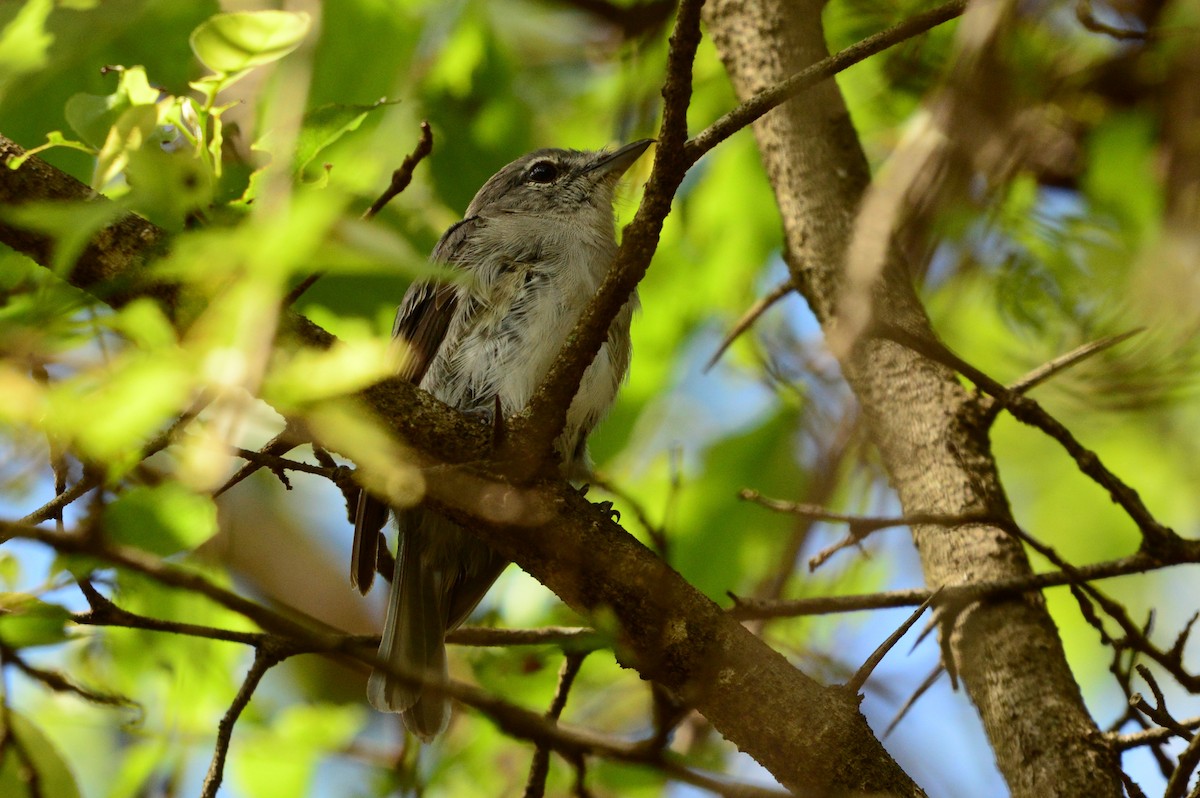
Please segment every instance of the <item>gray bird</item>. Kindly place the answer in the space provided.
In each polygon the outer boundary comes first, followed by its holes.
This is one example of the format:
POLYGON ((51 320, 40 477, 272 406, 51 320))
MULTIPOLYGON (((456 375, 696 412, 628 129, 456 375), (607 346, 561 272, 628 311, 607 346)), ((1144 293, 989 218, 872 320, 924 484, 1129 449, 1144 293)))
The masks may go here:
MULTIPOLYGON (((464 271, 463 280, 419 282, 410 287, 398 309, 392 335, 406 345, 400 374, 455 408, 487 416, 498 410, 506 417, 524 408, 611 265, 616 251, 613 197, 619 179, 653 142, 643 139, 611 152, 541 149, 515 160, 488 180, 470 203, 464 219, 445 232, 432 253, 432 261, 464 271)), ((379 656, 403 670, 424 673, 427 679, 447 679, 444 635, 464 621, 508 563, 463 527, 420 507, 396 512, 399 546, 379 656)), ((630 321, 638 300, 634 293, 611 325, 606 341, 584 375, 555 446, 565 478, 587 473, 586 437, 612 403, 630 362, 630 321)), ((375 670, 369 680, 368 699, 377 710, 400 713, 407 728, 426 742, 445 728, 449 718, 448 701, 375 670)), ((366 594, 376 571, 378 535, 390 512, 385 503, 363 491, 357 510, 350 580, 366 594)))

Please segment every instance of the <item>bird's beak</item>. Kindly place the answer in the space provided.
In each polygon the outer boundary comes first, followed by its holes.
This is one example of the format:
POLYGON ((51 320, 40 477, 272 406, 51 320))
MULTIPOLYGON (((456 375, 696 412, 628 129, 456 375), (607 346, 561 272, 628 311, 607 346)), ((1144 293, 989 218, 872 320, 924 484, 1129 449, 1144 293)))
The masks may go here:
POLYGON ((610 177, 614 180, 624 174, 655 140, 651 139, 644 139, 626 145, 610 153, 605 153, 589 166, 586 171, 596 173, 598 177, 610 177))

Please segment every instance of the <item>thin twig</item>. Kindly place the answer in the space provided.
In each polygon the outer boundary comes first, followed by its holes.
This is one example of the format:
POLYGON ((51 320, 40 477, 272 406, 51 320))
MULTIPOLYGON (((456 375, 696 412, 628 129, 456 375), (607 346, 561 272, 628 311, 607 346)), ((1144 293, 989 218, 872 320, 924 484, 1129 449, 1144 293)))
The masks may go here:
POLYGON ((78 685, 57 672, 32 666, 21 657, 18 650, 0 641, 0 660, 15 667, 27 676, 55 692, 73 694, 91 703, 108 706, 139 709, 136 702, 122 695, 98 691, 78 685))
POLYGON ((794 284, 790 278, 781 282, 766 295, 755 302, 738 320, 722 340, 714 353, 704 367, 703 371, 708 372, 716 363, 734 341, 754 324, 763 313, 794 290, 794 284))
POLYGON ((691 99, 693 62, 700 40, 700 10, 703 0, 682 0, 670 40, 665 82, 662 91, 664 101, 662 121, 653 165, 638 211, 624 231, 614 262, 592 300, 585 309, 545 377, 509 430, 509 442, 496 453, 496 461, 509 463, 510 477, 521 480, 541 472, 566 422, 567 410, 579 389, 584 374, 605 341, 612 323, 627 302, 646 272, 658 244, 663 222, 670 210, 673 198, 689 167, 684 157, 688 105, 691 99))
POLYGON ((432 152, 433 144, 432 130, 428 121, 421 121, 420 126, 420 138, 416 147, 402 162, 401 166, 392 173, 391 181, 388 187, 363 214, 363 220, 370 220, 389 202, 406 189, 411 182, 416 166, 432 152))
POLYGON ((1188 788, 1191 777, 1200 765, 1200 735, 1196 735, 1190 741, 1186 748, 1179 756, 1176 767, 1169 778, 1164 794, 1164 798, 1181 798, 1194 796, 1198 793, 1195 789, 1189 795, 1188 788))
POLYGON ((915 513, 892 517, 874 517, 850 515, 832 511, 817 505, 791 502, 765 497, 754 489, 744 489, 739 492, 739 498, 750 501, 777 512, 790 514, 813 520, 849 524, 849 533, 846 537, 823 549, 809 560, 809 571, 814 571, 839 551, 859 544, 871 534, 885 528, 923 524, 949 526, 959 526, 978 523, 988 523, 994 520, 992 516, 979 513, 965 513, 954 515, 927 513, 915 513))
POLYGON ((1082 345, 1064 354, 1060 355, 1030 371, 1007 388, 1015 394, 1023 394, 1061 372, 1144 331, 1144 326, 1123 333, 1099 339, 1082 345))
POLYGON ((876 331, 878 335, 905 346, 928 358, 963 374, 1019 421, 1040 430, 1061 445, 1073 459, 1081 472, 1106 489, 1110 496, 1137 525, 1142 535, 1142 548, 1167 561, 1174 560, 1174 551, 1187 545, 1174 531, 1158 522, 1135 491, 1104 465, 1097 454, 1085 448, 1066 427, 1031 398, 1016 394, 954 353, 940 341, 927 336, 919 336, 895 326, 889 325, 876 331))
MULTIPOLYGON (((1162 727, 1155 727, 1131 733, 1109 733, 1107 736, 1117 750, 1123 751, 1138 747, 1159 744, 1178 735, 1174 730, 1162 727)), ((1178 721, 1179 725, 1191 731, 1200 730, 1200 716, 1178 721)))
MULTIPOLYGON (((76 484, 55 496, 51 501, 22 518, 19 523, 26 524, 37 524, 61 516, 61 510, 102 483, 104 476, 104 470, 85 466, 83 475, 76 484)), ((199 415, 209 402, 208 396, 201 396, 167 428, 153 438, 142 450, 140 459, 143 460, 165 449, 174 439, 177 433, 199 415)))
POLYGON ((883 733, 884 738, 888 737, 915 704, 937 681, 946 670, 944 666, 939 662, 899 709, 883 733))
POLYGON ((223 777, 223 771, 234 726, 266 672, 283 658, 268 645, 256 648, 253 662, 242 684, 229 708, 219 722, 214 754, 201 791, 201 798, 215 798, 223 777))
POLYGON ((78 581, 79 586, 90 606, 89 611, 72 615, 72 622, 82 625, 132 628, 242 644, 257 647, 263 644, 273 636, 266 634, 237 631, 188 623, 164 620, 136 614, 123 609, 98 592, 87 579, 78 581))
POLYGON ((510 629, 470 626, 464 626, 449 632, 446 636, 446 643, 477 647, 501 647, 535 645, 553 645, 566 651, 583 653, 612 646, 612 640, 597 630, 586 627, 560 627, 554 626, 529 629, 510 629))
MULTIPOLYGON (((389 202, 407 188, 411 181, 416 166, 432 152, 433 142, 431 127, 427 121, 422 121, 420 125, 421 134, 416 148, 404 158, 400 167, 393 171, 389 185, 363 214, 363 220, 370 220, 389 202)), ((284 308, 290 307, 319 280, 324 276, 325 272, 319 271, 309 275, 292 289, 284 298, 282 303, 284 308)))
MULTIPOLYGON (((568 653, 564 658, 559 674, 557 687, 550 706, 546 714, 547 719, 557 721, 561 716, 570 690, 585 658, 586 653, 568 653)), ((538 743, 535 748, 524 794, 525 798, 543 798, 545 793, 546 779, 549 773, 549 764, 550 750, 546 745, 538 743)))
MULTIPOLYGON (((301 445, 305 442, 297 429, 289 423, 284 429, 260 449, 257 454, 265 458, 278 457, 301 445)), ((263 467, 263 463, 256 459, 248 459, 247 463, 236 472, 219 488, 214 492, 213 497, 218 497, 263 467)))
POLYGON ((1138 664, 1135 668, 1150 688, 1155 698, 1155 704, 1151 705, 1140 693, 1135 693, 1130 699, 1130 705, 1160 726, 1171 731, 1176 735, 1190 742, 1194 736, 1191 730, 1184 726, 1171 715, 1167 708, 1165 696, 1153 675, 1145 665, 1138 664))
MULTIPOLYGON (((1043 573, 992 582, 944 586, 938 604, 958 604, 995 596, 1011 595, 1065 585, 1080 584, 1101 579, 1156 570, 1163 567, 1163 562, 1142 552, 1127 557, 1064 570, 1043 573)), ((766 601, 734 597, 735 605, 729 610, 733 616, 743 620, 757 618, 796 617, 919 605, 932 594, 928 589, 912 589, 843 596, 815 597, 788 600, 766 601)), ((1189 556, 1172 563, 1200 563, 1200 547, 1194 547, 1189 556)))

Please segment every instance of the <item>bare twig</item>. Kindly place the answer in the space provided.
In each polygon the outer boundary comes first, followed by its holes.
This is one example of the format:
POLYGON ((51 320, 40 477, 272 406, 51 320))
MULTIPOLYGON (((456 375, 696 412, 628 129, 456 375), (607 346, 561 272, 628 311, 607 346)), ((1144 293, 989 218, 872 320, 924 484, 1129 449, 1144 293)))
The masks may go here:
POLYGON ((900 708, 885 730, 883 736, 887 738, 915 704, 937 681, 946 670, 944 666, 939 662, 910 696, 900 708))
POLYGON ((91 703, 107 706, 132 708, 138 709, 136 702, 122 695, 93 690, 76 684, 58 672, 32 666, 22 658, 17 650, 0 641, 0 662, 13 665, 27 676, 55 692, 73 694, 91 703))
POLYGON ((87 579, 79 580, 79 586, 90 606, 89 612, 72 614, 72 620, 80 625, 111 626, 149 630, 255 646, 262 646, 271 636, 267 634, 236 631, 194 624, 163 620, 135 614, 120 607, 98 592, 87 579))
MULTIPOLYGON (((363 214, 363 219, 370 220, 389 202, 403 191, 411 182, 414 170, 419 163, 432 152, 433 142, 431 127, 427 121, 422 121, 420 125, 421 134, 416 148, 404 158, 400 167, 394 170, 388 187, 363 214)), ((325 272, 319 271, 309 275, 292 289, 283 299, 282 304, 284 308, 290 307, 313 285, 324 276, 325 272)))
MULTIPOLYGON (((565 706, 568 695, 585 657, 586 653, 568 653, 564 658, 559 674, 557 687, 546 715, 548 719, 558 721, 565 706)), ((525 798, 540 798, 544 797, 546 779, 549 773, 549 761, 550 751, 548 747, 539 743, 535 748, 526 787, 524 794, 525 798)))
POLYGON ((1022 394, 1071 367, 1130 338, 1143 332, 1146 328, 1140 327, 1123 333, 1099 339, 1082 345, 1045 363, 1032 370, 1009 386, 1009 390, 1016 394, 1022 394))
POLYGON ((529 629, 506 629, 472 626, 464 626, 449 632, 446 637, 446 643, 468 646, 485 647, 540 645, 553 645, 566 651, 583 653, 611 646, 612 640, 596 630, 586 627, 545 627, 529 629))
MULTIPOLYGON (((61 516, 61 510, 102 483, 104 474, 102 469, 85 466, 83 475, 75 485, 63 491, 56 491, 57 495, 49 502, 21 519, 21 524, 36 524, 61 516)), ((193 403, 191 407, 164 430, 153 438, 143 449, 140 459, 144 460, 164 449, 173 441, 177 433, 195 419, 208 404, 209 398, 202 396, 193 403)))
POLYGON ((1197 794, 1197 789, 1188 794, 1188 787, 1191 777, 1200 765, 1200 735, 1195 735, 1179 757, 1177 764, 1168 781, 1164 794, 1164 798, 1191 798, 1197 794))
MULTIPOLYGON (((1162 743, 1178 735, 1175 730, 1159 726, 1132 733, 1109 733, 1109 738, 1117 749, 1123 751, 1138 747, 1162 743)), ((1178 724, 1192 732, 1200 728, 1200 716, 1178 721, 1178 724)))
POLYGON ((511 463, 512 476, 522 480, 541 471, 554 442, 565 425, 567 410, 578 390, 584 373, 605 341, 613 320, 625 305, 646 272, 657 245, 664 220, 671 207, 672 200, 690 164, 683 155, 687 135, 686 118, 692 90, 692 65, 700 39, 700 0, 682 0, 671 39, 663 93, 663 115, 654 162, 641 203, 631 223, 625 228, 615 260, 600 288, 579 319, 552 366, 509 432, 511 445, 501 447, 496 460, 511 463))
POLYGON ((925 513, 915 513, 893 517, 871 517, 850 515, 831 511, 816 505, 790 502, 762 496, 757 490, 744 489, 739 492, 739 498, 753 502, 774 511, 826 522, 845 523, 849 525, 849 535, 819 552, 809 560, 809 570, 816 570, 838 551, 859 544, 874 532, 885 528, 923 524, 949 526, 958 526, 977 523, 987 523, 995 520, 986 514, 967 513, 952 515, 925 513))
POLYGON ((389 186, 363 214, 363 219, 370 220, 391 200, 405 190, 411 182, 413 174, 417 165, 432 152, 433 144, 432 130, 428 121, 421 121, 420 126, 421 133, 419 141, 415 149, 404 158, 400 167, 393 172, 389 186))
POLYGON ((1074 460, 1080 471, 1107 490, 1110 496, 1137 525, 1142 534, 1142 548, 1167 561, 1173 560, 1176 549, 1188 545, 1175 532, 1157 521, 1134 490, 1104 465, 1097 454, 1083 447, 1068 429, 1031 398, 1016 394, 954 353, 940 341, 927 336, 919 336, 895 326, 889 326, 876 332, 964 375, 1019 421, 1040 430, 1060 444, 1074 460))
POLYGON ((705 372, 710 370, 734 341, 754 324, 767 310, 794 290, 794 285, 790 278, 781 282, 766 295, 755 302, 738 320, 722 340, 714 353, 704 367, 705 372))
POLYGON ((255 658, 235 698, 219 723, 214 755, 202 787, 201 798, 215 798, 223 777, 223 771, 234 726, 266 672, 283 658, 269 646, 262 646, 255 649, 255 658))
MULTIPOLYGON (((957 604, 994 596, 1008 595, 1156 570, 1164 566, 1163 562, 1142 552, 1127 557, 1063 570, 992 582, 945 586, 937 604, 957 604)), ((795 617, 919 605, 932 594, 926 588, 844 596, 816 597, 789 600, 767 601, 734 597, 735 605, 729 612, 738 619, 773 617, 795 617)), ((1190 547, 1189 556, 1172 562, 1200 562, 1200 546, 1190 547)))
POLYGON ((299 430, 289 423, 283 430, 274 437, 257 452, 255 458, 246 457, 247 463, 236 472, 219 488, 214 492, 213 497, 218 497, 263 467, 266 459, 280 457, 305 442, 304 436, 300 435, 299 430))
POLYGON ((1151 689, 1155 699, 1155 704, 1151 704, 1139 693, 1135 693, 1130 699, 1130 704, 1140 712, 1163 728, 1186 740, 1190 741, 1194 736, 1192 731, 1178 721, 1172 716, 1167 708, 1164 694, 1153 675, 1147 667, 1139 664, 1136 668, 1139 674, 1151 689))

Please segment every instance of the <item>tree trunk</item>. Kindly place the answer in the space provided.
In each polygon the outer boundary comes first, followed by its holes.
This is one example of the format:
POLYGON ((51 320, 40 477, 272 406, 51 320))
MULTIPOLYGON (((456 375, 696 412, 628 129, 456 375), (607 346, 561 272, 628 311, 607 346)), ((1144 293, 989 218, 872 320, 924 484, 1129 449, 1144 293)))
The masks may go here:
MULTIPOLYGON (((1032 572, 1022 544, 1003 529, 1012 527, 1011 513, 991 453, 986 424, 976 422, 969 396, 951 371, 892 341, 864 337, 842 359, 842 369, 860 401, 872 436, 905 511, 951 515, 987 513, 996 523, 952 526, 914 525, 913 532, 929 587, 1020 577, 1032 572)), ((1089 716, 1040 593, 976 603, 942 625, 957 671, 981 716, 1000 768, 1014 796, 1121 796, 1118 757, 1089 716)), ((766 115, 753 128, 781 211, 792 278, 829 334, 856 212, 871 176, 836 83, 830 80, 766 115)), ((827 55, 820 16, 823 3, 805 0, 710 0, 705 10, 706 24, 739 97, 744 99, 827 55)), ((886 322, 929 334, 929 322, 907 276, 911 273, 893 247, 877 295, 875 312, 886 322)))

